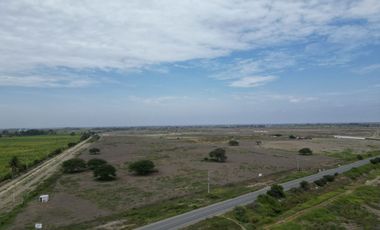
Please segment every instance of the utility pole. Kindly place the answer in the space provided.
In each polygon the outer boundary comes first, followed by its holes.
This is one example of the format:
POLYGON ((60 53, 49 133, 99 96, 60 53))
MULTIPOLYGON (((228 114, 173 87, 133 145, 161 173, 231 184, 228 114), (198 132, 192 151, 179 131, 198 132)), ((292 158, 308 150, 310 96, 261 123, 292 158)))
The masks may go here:
POLYGON ((208 170, 208 180, 207 178, 208 184, 208 195, 210 192, 210 174, 208 170))
POLYGON ((296 161, 297 167, 297 171, 300 171, 299 162, 299 157, 300 156, 296 155, 296 161))

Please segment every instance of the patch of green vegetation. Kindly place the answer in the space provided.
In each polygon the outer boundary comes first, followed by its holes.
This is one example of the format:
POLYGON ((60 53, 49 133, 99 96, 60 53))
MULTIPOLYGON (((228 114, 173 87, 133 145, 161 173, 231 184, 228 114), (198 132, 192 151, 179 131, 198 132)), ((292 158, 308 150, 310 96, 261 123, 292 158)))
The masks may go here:
POLYGON ((380 150, 368 151, 369 152, 359 154, 355 153, 354 152, 352 149, 346 149, 342 151, 328 152, 324 154, 327 156, 337 158, 342 160, 346 162, 349 162, 358 160, 358 155, 359 156, 360 156, 359 158, 368 158, 373 156, 380 155, 380 150))
POLYGON ((278 182, 281 183, 293 180, 304 177, 314 174, 313 173, 312 171, 293 171, 283 176, 278 179, 278 182))
POLYGON ((52 135, 30 136, 24 136, 4 137, 0 138, 0 178, 11 172, 11 170, 8 165, 9 160, 16 155, 22 164, 31 165, 37 160, 42 160, 47 158, 50 153, 57 149, 64 149, 68 147, 67 143, 78 142, 80 137, 79 135, 52 135))

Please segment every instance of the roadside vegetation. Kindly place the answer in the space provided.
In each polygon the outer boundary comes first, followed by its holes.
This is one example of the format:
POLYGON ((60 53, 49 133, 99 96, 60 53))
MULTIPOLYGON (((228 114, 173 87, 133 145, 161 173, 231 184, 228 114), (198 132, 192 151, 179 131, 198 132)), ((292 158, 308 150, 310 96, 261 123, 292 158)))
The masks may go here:
POLYGON ((334 229, 343 229, 347 226, 356 226, 362 229, 376 229, 376 226, 380 226, 380 216, 378 216, 380 211, 380 189, 378 184, 364 183, 369 180, 379 180, 380 174, 380 156, 370 164, 355 168, 341 175, 327 175, 313 183, 302 181, 299 187, 281 194, 281 186, 273 185, 271 189, 267 194, 259 196, 255 203, 242 207, 238 207, 221 217, 216 217, 208 219, 185 229, 201 229, 205 226, 209 229, 220 229, 216 222, 222 218, 243 227, 246 229, 334 229))
POLYGON ((325 152, 324 155, 331 157, 337 158, 344 161, 345 162, 352 162, 357 160, 361 160, 367 158, 375 156, 380 155, 380 150, 375 150, 362 153, 359 154, 350 149, 346 149, 342 151, 329 152, 325 152))

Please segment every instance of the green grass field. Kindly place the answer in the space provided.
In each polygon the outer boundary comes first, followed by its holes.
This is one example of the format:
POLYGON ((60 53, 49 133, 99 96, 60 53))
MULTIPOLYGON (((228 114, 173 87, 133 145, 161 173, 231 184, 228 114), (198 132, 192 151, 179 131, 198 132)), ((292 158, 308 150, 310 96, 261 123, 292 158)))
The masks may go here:
POLYGON ((67 148, 67 144, 71 142, 78 142, 80 138, 79 134, 74 136, 61 134, 62 135, 53 135, 33 136, 11 137, 4 137, 0 138, 0 178, 11 171, 8 165, 9 160, 14 156, 17 156, 22 163, 28 165, 32 164, 34 160, 40 160, 45 158, 50 153, 56 149, 61 148, 67 148))

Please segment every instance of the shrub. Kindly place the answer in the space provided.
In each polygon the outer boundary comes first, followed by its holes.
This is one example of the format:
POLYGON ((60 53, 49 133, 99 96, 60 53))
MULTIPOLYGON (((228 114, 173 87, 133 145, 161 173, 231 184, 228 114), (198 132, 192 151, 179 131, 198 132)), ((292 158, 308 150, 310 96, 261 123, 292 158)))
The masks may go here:
POLYGON ((272 185, 270 190, 266 192, 268 193, 267 194, 275 198, 284 198, 285 196, 285 194, 282 186, 280 185, 275 184, 273 185, 272 185))
POLYGON ((155 171, 154 168, 155 166, 153 162, 149 160, 142 160, 134 162, 129 165, 129 171, 133 172, 139 175, 147 175, 155 171))
POLYGON ((225 162, 227 158, 225 149, 221 148, 217 148, 213 150, 209 153, 210 158, 215 161, 220 162, 225 162))
POLYGON ((52 157, 57 155, 61 153, 62 153, 63 150, 60 148, 57 149, 48 154, 48 157, 52 157))
POLYGON ((309 182, 305 181, 301 181, 303 182, 300 182, 300 186, 304 191, 308 191, 310 189, 310 185, 309 182))
POLYGON ((210 159, 208 157, 203 157, 205 158, 202 160, 207 161, 210 159))
POLYGON ((98 180, 103 181, 107 181, 114 180, 116 176, 116 169, 112 165, 106 164, 102 164, 94 169, 94 177, 98 180))
POLYGON ((11 168, 12 172, 13 175, 17 174, 20 170, 22 166, 22 165, 20 161, 17 156, 13 156, 8 163, 9 167, 11 168))
POLYGON ((312 150, 309 148, 303 148, 299 150, 299 154, 302 155, 312 155, 312 150))
POLYGON ((239 221, 244 223, 248 223, 249 222, 249 218, 248 217, 246 208, 245 208, 241 206, 237 206, 239 207, 235 207, 233 211, 235 219, 239 221))
POLYGON ((64 161, 62 165, 64 173, 74 173, 81 172, 85 170, 86 170, 86 162, 82 159, 76 158, 72 158, 74 159, 71 159, 64 161))
POLYGON ((107 161, 106 161, 102 159, 94 158, 95 159, 90 159, 87 163, 88 168, 92 170, 93 170, 102 165, 107 164, 107 161))
POLYGON ((239 142, 236 140, 230 140, 229 143, 230 146, 239 146, 239 142))
POLYGON ((372 164, 376 164, 380 163, 380 157, 376 157, 378 158, 371 159, 370 161, 372 164))
POLYGON ((276 216, 282 212, 283 210, 283 208, 281 204, 278 200, 271 196, 264 194, 260 195, 259 195, 256 202, 254 203, 253 207, 260 215, 265 216, 272 216, 272 217, 276 216))
POLYGON ((289 139, 296 139, 296 136, 292 135, 289 135, 289 139))
POLYGON ((100 153, 100 149, 96 148, 91 148, 90 150, 89 148, 89 152, 91 155, 95 155, 100 153))
POLYGON ((333 182, 335 178, 333 175, 326 175, 322 177, 328 182, 333 182))
POLYGON ((325 178, 320 178, 322 179, 319 179, 313 182, 318 186, 323 187, 325 184, 326 186, 327 180, 325 178))
POLYGON ((358 160, 363 160, 364 159, 362 155, 359 154, 356 156, 358 160))
POLYGON ((73 147, 78 143, 72 142, 71 142, 67 144, 69 148, 73 147))

